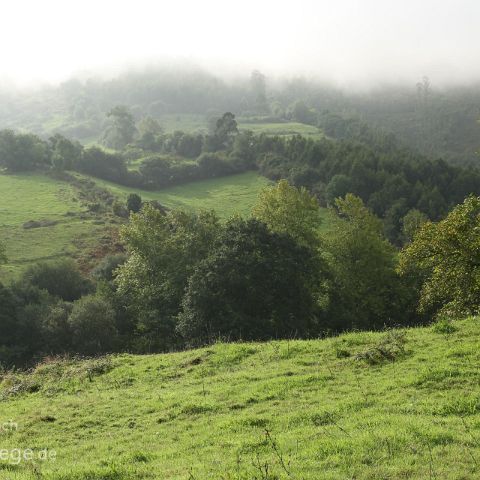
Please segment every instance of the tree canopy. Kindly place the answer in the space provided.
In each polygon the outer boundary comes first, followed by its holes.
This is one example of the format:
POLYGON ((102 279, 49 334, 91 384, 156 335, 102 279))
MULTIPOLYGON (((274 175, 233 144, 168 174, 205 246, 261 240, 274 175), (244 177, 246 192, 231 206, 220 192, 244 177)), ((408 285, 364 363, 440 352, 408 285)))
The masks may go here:
POLYGON ((424 223, 414 237, 413 241, 404 248, 400 256, 399 271, 404 275, 410 275, 420 280, 421 287, 420 301, 418 306, 420 311, 429 311, 438 314, 461 315, 478 313, 480 308, 480 197, 470 196, 464 202, 453 209, 445 219, 436 223, 430 222, 424 223))

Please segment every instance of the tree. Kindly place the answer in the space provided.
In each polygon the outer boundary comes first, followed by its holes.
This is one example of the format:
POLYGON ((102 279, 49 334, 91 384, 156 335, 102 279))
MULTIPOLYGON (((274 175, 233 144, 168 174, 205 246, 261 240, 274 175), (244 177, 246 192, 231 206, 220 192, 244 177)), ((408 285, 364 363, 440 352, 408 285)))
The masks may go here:
POLYGON ((407 213, 401 220, 402 226, 402 235, 404 242, 409 243, 412 241, 415 235, 420 229, 428 220, 428 216, 416 209, 410 209, 407 213))
POLYGON ((228 223, 206 260, 198 264, 189 280, 178 321, 178 330, 190 344, 200 344, 211 341, 220 336, 235 340, 257 340, 271 338, 284 338, 296 335, 305 336, 319 332, 318 316, 320 308, 314 291, 318 292, 321 281, 321 271, 316 258, 308 248, 299 245, 288 234, 271 232, 265 224, 255 219, 244 220, 240 218, 233 218, 228 223))
POLYGON ((227 175, 233 173, 234 170, 231 164, 227 162, 225 158, 219 153, 206 153, 201 154, 197 161, 198 162, 199 172, 202 177, 208 178, 227 175))
POLYGON ((49 139, 50 146, 52 150, 52 165, 59 170, 69 170, 73 169, 74 165, 78 165, 83 151, 82 145, 78 141, 73 142, 62 135, 57 134, 49 139))
POLYGON ((253 216, 264 223, 273 231, 279 233, 286 233, 293 237, 299 243, 315 250, 319 247, 319 235, 318 230, 321 224, 321 212, 317 199, 308 192, 304 187, 298 188, 289 185, 286 180, 281 180, 274 186, 264 188, 260 193, 257 202, 252 211, 253 216))
POLYGON ((349 176, 342 174, 335 174, 331 179, 326 188, 326 199, 328 204, 334 205, 335 199, 345 197, 349 193, 353 193, 353 182, 349 176))
POLYGON ((451 211, 445 219, 437 223, 427 222, 423 224, 414 237, 413 241, 402 250, 400 257, 399 269, 400 273, 406 276, 411 275, 421 279, 420 301, 418 307, 420 312, 432 312, 438 315, 445 314, 454 315, 477 314, 480 310, 480 197, 471 196, 451 211))
POLYGON ((251 89, 254 99, 254 109, 259 113, 264 113, 268 112, 268 108, 266 90, 266 77, 259 70, 254 70, 251 74, 250 81, 250 85, 251 89))
POLYGON ((11 130, 4 130, 0 132, 0 166, 5 168, 13 172, 20 171, 27 171, 50 166, 50 159, 48 145, 38 137, 32 134, 17 134, 11 130))
POLYGON ((137 131, 134 117, 126 106, 117 105, 107 113, 107 117, 110 119, 111 123, 104 133, 103 142, 107 147, 118 149, 122 149, 128 144, 132 142, 137 131))
POLYGON ((105 256, 96 266, 93 270, 91 274, 93 278, 99 281, 110 282, 116 277, 117 269, 126 262, 127 258, 124 253, 118 253, 105 256))
POLYGON ((72 351, 72 331, 68 320, 73 308, 73 304, 69 302, 63 302, 59 302, 49 306, 48 310, 42 318, 41 326, 42 334, 42 353, 47 354, 58 354, 72 351))
POLYGON ((17 307, 14 296, 10 290, 1 283, 0 284, 0 367, 5 366, 9 366, 14 360, 20 348, 17 341, 18 337, 18 325, 16 315, 16 307, 17 307))
POLYGON ((142 206, 142 199, 139 194, 134 193, 132 193, 128 196, 126 204, 128 212, 138 213, 140 210, 142 206))
POLYGON ((83 295, 91 292, 93 288, 91 282, 82 275, 75 262, 69 259, 57 261, 38 263, 28 268, 23 275, 22 280, 23 283, 32 285, 42 290, 46 290, 50 295, 58 297, 66 301, 73 301, 78 299, 83 295))
POLYGON ((78 171, 92 175, 115 182, 124 183, 129 177, 129 173, 124 160, 119 154, 114 154, 108 153, 101 149, 95 146, 84 149, 81 159, 76 167, 78 171))
POLYGON ((376 328, 410 321, 411 308, 408 288, 403 286, 395 270, 395 248, 384 238, 382 222, 367 209, 361 199, 348 193, 344 199, 337 199, 335 203, 336 210, 332 210, 331 227, 329 234, 325 236, 325 245, 329 256, 334 279, 331 302, 331 317, 334 321, 334 328, 341 330, 356 328, 367 329, 376 328))
POLYGON ((235 135, 238 134, 238 127, 235 119, 235 115, 227 111, 223 116, 216 121, 213 135, 209 135, 206 137, 205 146, 207 151, 216 151, 230 148, 233 143, 235 135))
POLYGON ((163 129, 158 121, 150 116, 142 118, 138 125, 138 129, 139 137, 137 144, 142 148, 149 151, 159 151, 163 143, 163 129))
POLYGON ((309 124, 314 125, 317 121, 317 114, 314 110, 310 108, 301 100, 297 100, 291 107, 291 114, 293 119, 301 123, 309 124))
POLYGON ((129 224, 123 227, 121 235, 129 255, 127 262, 119 267, 116 282, 119 294, 123 296, 128 309, 137 317, 137 334, 145 339, 145 349, 166 349, 176 342, 175 325, 181 302, 189 278, 198 263, 207 256, 220 229, 219 218, 212 212, 189 213, 179 210, 174 210, 164 213, 147 204, 139 214, 132 214, 129 224))
POLYGON ((244 131, 235 136, 232 153, 230 153, 229 158, 232 164, 237 171, 243 171, 256 168, 256 157, 257 153, 256 148, 256 138, 252 131, 244 131))
POLYGON ((150 116, 147 116, 142 118, 138 125, 138 132, 141 137, 148 133, 152 134, 156 136, 164 133, 163 129, 158 120, 150 116))
POLYGON ((72 333, 72 346, 76 352, 87 355, 94 355, 105 352, 112 351, 115 345, 116 336, 117 332, 115 326, 115 312, 109 303, 104 299, 93 296, 86 296, 75 302, 71 313, 67 321, 72 333))

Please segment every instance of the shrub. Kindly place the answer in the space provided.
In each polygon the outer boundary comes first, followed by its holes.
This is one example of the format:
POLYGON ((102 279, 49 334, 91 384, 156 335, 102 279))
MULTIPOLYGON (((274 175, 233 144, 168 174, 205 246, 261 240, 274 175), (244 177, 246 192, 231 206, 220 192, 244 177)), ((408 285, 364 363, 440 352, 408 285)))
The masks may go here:
POLYGON ((395 330, 391 330, 381 338, 377 344, 370 348, 362 352, 357 353, 355 356, 355 360, 362 360, 367 362, 368 364, 373 365, 379 364, 385 361, 394 361, 405 354, 406 335, 403 331, 395 330))
POLYGON ((433 325, 433 331, 436 333, 444 334, 446 335, 451 334, 457 331, 459 329, 453 324, 452 320, 449 319, 445 317, 440 317, 433 325))
POLYGON ((140 196, 140 195, 133 193, 128 196, 126 204, 127 210, 130 212, 138 213, 140 210, 142 206, 142 200, 140 196))
POLYGON ((111 305, 104 299, 93 296, 86 296, 74 303, 72 312, 68 320, 72 333, 72 341, 74 350, 79 353, 89 355, 93 355, 112 350, 115 344, 117 331, 115 325, 115 313, 111 305))
POLYGON ((75 262, 70 259, 67 259, 58 261, 39 263, 27 269, 23 276, 22 281, 46 291, 51 295, 58 297, 66 301, 73 301, 78 299, 83 295, 93 291, 93 286, 91 282, 82 275, 75 262))

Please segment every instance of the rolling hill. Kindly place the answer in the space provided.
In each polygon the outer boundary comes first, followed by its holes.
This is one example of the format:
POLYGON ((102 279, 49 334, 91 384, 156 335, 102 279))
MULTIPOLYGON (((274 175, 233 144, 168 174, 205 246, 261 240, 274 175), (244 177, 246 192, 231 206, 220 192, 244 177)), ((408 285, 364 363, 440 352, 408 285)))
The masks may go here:
POLYGON ((0 464, 0 478, 17 480, 38 479, 56 480, 213 479, 358 479, 479 479, 480 441, 480 389, 479 354, 480 330, 478 318, 469 318, 453 324, 442 323, 429 327, 374 333, 352 333, 322 340, 227 344, 219 343, 202 349, 168 354, 138 356, 126 354, 86 360, 64 358, 46 360, 29 373, 3 372, 0 378, 0 444, 6 453, 0 464), (15 462, 16 450, 32 449, 36 460, 15 462), (38 460, 41 451, 56 454, 56 460, 38 460))
MULTIPOLYGON (((33 262, 69 256, 77 257, 87 255, 98 246, 99 242, 110 243, 112 231, 116 230, 121 219, 105 212, 96 213, 88 212, 88 199, 84 198, 77 187, 65 181, 38 174, 21 174, 17 175, 0 175, 0 241, 6 245, 8 262, 0 271, 0 278, 5 279, 15 278, 25 267, 33 262)), ((253 172, 191 183, 156 191, 139 191, 90 177, 97 185, 106 189, 123 201, 130 192, 139 192, 144 200, 157 200, 167 207, 191 209, 215 209, 221 217, 225 218, 236 212, 246 214, 250 211, 261 188, 268 184, 268 180, 253 172)))

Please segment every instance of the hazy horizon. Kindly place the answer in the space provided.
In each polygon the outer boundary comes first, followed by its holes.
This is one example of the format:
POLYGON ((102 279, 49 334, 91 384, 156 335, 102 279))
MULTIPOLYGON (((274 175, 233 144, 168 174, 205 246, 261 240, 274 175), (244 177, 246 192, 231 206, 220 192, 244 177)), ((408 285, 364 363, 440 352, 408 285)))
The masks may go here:
POLYGON ((115 75, 131 68, 137 69, 162 63, 193 64, 212 72, 231 76, 257 69, 272 77, 301 75, 344 86, 366 87, 382 83, 397 84, 414 84, 424 76, 429 76, 436 85, 462 84, 480 81, 480 66, 478 59, 480 3, 469 0, 435 2, 427 0, 420 3, 408 0, 398 4, 377 0, 340 0, 333 4, 323 1, 301 0, 295 3, 282 1, 255 2, 248 0, 236 6, 215 0, 196 2, 181 0, 165 6, 149 0, 96 2, 87 0, 81 3, 52 0, 41 2, 20 0, 7 3, 3 9, 5 24, 0 32, 0 41, 3 46, 0 83, 21 86, 30 86, 40 83, 57 83, 79 75, 115 75))

